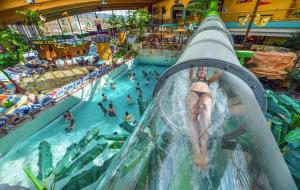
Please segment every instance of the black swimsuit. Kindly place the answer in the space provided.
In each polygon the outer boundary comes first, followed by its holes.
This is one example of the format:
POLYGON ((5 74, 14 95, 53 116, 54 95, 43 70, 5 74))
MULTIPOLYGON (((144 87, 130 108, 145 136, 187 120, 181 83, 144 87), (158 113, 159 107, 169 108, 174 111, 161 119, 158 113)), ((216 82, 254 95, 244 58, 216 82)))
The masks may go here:
POLYGON ((193 90, 191 91, 195 93, 200 97, 205 94, 209 94, 205 92, 195 91, 193 90))
MULTIPOLYGON (((198 91, 192 90, 191 91, 197 94, 199 98, 204 95, 207 94, 208 94, 210 93, 198 91)), ((207 84, 208 86, 208 80, 207 79, 203 80, 201 80, 197 78, 192 82, 202 82, 207 84)))

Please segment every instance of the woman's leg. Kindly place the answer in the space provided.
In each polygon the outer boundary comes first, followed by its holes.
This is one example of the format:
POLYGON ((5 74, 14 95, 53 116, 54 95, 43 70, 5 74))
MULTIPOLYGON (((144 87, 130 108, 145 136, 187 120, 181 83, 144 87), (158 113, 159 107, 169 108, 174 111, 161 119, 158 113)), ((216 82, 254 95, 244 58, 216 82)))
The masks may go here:
POLYGON ((207 168, 208 162, 208 140, 209 136, 208 132, 211 122, 212 103, 212 97, 208 95, 204 95, 200 98, 199 103, 199 125, 198 125, 200 133, 199 142, 202 159, 202 168, 207 168))
POLYGON ((198 122, 199 108, 198 110, 199 99, 198 95, 193 92, 190 92, 188 95, 186 103, 189 116, 189 123, 188 132, 190 137, 192 149, 193 156, 193 160, 195 164, 196 164, 199 168, 202 162, 201 159, 201 153, 199 143, 199 139, 200 131, 198 131, 198 122))

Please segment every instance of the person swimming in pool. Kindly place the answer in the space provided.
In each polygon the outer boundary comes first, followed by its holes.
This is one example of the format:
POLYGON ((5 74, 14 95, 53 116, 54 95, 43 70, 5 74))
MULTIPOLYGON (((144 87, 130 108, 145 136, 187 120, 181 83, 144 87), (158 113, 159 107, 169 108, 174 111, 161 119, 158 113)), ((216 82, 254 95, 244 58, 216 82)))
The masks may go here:
POLYGON ((106 98, 105 94, 102 94, 102 100, 101 101, 103 102, 107 101, 107 96, 106 98))
POLYGON ((144 78, 147 78, 148 77, 148 73, 144 70, 142 71, 144 78))
POLYGON ((144 84, 147 86, 149 86, 150 82, 150 78, 147 78, 144 84))
POLYGON ((209 85, 214 82, 215 82, 222 76, 222 72, 217 71, 207 80, 207 75, 208 69, 205 67, 200 67, 195 76, 193 68, 191 69, 189 74, 189 78, 191 82, 191 88, 188 94, 186 104, 187 102, 187 107, 189 114, 189 120, 190 122, 189 127, 189 131, 191 139, 193 156, 193 160, 195 165, 203 169, 207 169, 208 161, 208 140, 209 136, 208 131, 211 123, 211 119, 212 107, 213 99, 210 93, 209 85))
POLYGON ((124 121, 128 123, 130 123, 133 119, 134 121, 134 116, 133 115, 128 113, 129 112, 125 112, 124 121))
POLYGON ((127 100, 128 105, 131 105, 132 103, 132 99, 130 95, 128 93, 127 100))
POLYGON ((105 117, 107 114, 107 110, 100 101, 98 104, 100 107, 100 108, 104 114, 105 117))
POLYGON ((136 88, 137 91, 141 90, 140 83, 138 82, 137 81, 136 88))
POLYGON ((112 102, 109 103, 108 113, 109 117, 115 117, 116 115, 115 109, 114 108, 112 102))
POLYGON ((130 80, 135 80, 135 76, 136 78, 135 73, 132 73, 130 77, 130 80))
POLYGON ((112 83, 111 84, 111 89, 114 90, 116 89, 116 82, 112 83))
POLYGON ((70 125, 66 128, 64 129, 68 132, 69 132, 75 129, 75 124, 74 126, 75 121, 73 117, 73 116, 70 111, 66 111, 64 115, 64 117, 68 122, 69 120, 70 125))
POLYGON ((138 97, 141 98, 142 96, 142 90, 140 88, 138 91, 138 97))

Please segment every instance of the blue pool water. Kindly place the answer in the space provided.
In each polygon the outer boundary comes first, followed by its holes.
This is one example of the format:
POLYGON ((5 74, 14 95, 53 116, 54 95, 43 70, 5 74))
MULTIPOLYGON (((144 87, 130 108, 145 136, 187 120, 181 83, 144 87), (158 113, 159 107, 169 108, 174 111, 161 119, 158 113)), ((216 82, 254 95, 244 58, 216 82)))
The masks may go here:
POLYGON ((155 76, 150 77, 150 86, 144 86, 145 79, 142 74, 142 70, 151 71, 157 70, 160 74, 167 68, 152 66, 134 66, 130 71, 136 74, 136 80, 129 80, 127 76, 129 72, 124 73, 112 81, 117 83, 115 91, 110 89, 110 84, 105 88, 100 88, 93 94, 88 99, 82 100, 80 104, 74 107, 71 111, 74 115, 76 128, 72 133, 66 133, 64 129, 69 125, 61 116, 50 124, 23 142, 18 144, 0 160, 0 184, 5 184, 34 188, 23 171, 24 166, 30 168, 34 174, 38 174, 38 168, 37 164, 38 160, 38 146, 41 141, 45 140, 51 144, 51 148, 53 155, 53 163, 56 164, 61 157, 65 154, 66 148, 73 143, 77 142, 85 135, 87 131, 95 127, 100 127, 100 134, 112 134, 115 130, 122 134, 127 132, 116 126, 124 121, 123 118, 126 111, 134 115, 135 119, 139 120, 140 118, 137 107, 137 99, 136 82, 139 81, 143 92, 143 98, 149 98, 156 81, 155 76), (117 113, 117 117, 111 118, 105 117, 97 104, 101 99, 102 92, 106 95, 108 99, 104 104, 107 109, 110 100, 112 101, 117 113), (127 103, 127 95, 130 94, 134 103, 128 107, 127 103))

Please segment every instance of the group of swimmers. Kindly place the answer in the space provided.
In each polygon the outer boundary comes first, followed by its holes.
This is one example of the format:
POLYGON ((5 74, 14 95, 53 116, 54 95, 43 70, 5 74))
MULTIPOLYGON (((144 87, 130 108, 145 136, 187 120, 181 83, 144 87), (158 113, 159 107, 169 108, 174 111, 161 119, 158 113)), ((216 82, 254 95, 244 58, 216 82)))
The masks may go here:
POLYGON ((155 76, 156 80, 158 80, 160 75, 159 72, 158 73, 155 69, 153 73, 152 71, 146 72, 144 69, 142 72, 144 77, 148 79, 147 80, 149 79, 150 81, 149 77, 151 76, 155 76))
POLYGON ((97 104, 101 107, 100 108, 104 114, 104 116, 114 117, 117 116, 116 112, 114 108, 113 103, 111 100, 109 103, 108 108, 107 110, 101 102, 103 102, 107 101, 107 97, 103 94, 102 95, 102 101, 97 104))
MULTIPOLYGON (((107 108, 102 104, 107 101, 108 101, 107 97, 103 92, 101 96, 101 100, 98 104, 98 105, 103 113, 105 115, 103 116, 116 117, 117 115, 117 114, 112 101, 109 102, 108 108, 107 108)), ((158 80, 159 74, 157 71, 152 72, 152 71, 147 72, 143 70, 143 75, 146 79, 145 83, 144 84, 145 86, 149 86, 150 82, 150 80, 149 76, 156 76, 158 80)), ((128 113, 129 112, 125 112, 125 114, 124 118, 125 122, 130 122, 134 120, 133 115, 128 113)), ((141 86, 139 82, 136 83, 136 88, 138 95, 139 98, 142 98, 143 94, 141 86)), ((130 72, 128 75, 128 79, 133 80, 137 79, 136 78, 136 74, 134 72, 130 72)), ((128 94, 127 97, 127 104, 129 105, 133 104, 132 98, 130 94, 128 94)), ((115 90, 116 88, 116 82, 112 82, 111 85, 111 90, 115 90)), ((134 122, 136 123, 137 121, 135 120, 134 122)))
MULTIPOLYGON (((159 72, 155 71, 157 70, 147 72, 144 70, 142 72, 145 79, 146 77, 146 81, 145 84, 148 82, 150 82, 150 77, 155 77, 156 79, 157 80, 158 80, 160 75, 159 72)), ((137 79, 136 78, 136 74, 133 72, 129 72, 128 75, 128 79, 133 80, 137 79)))

